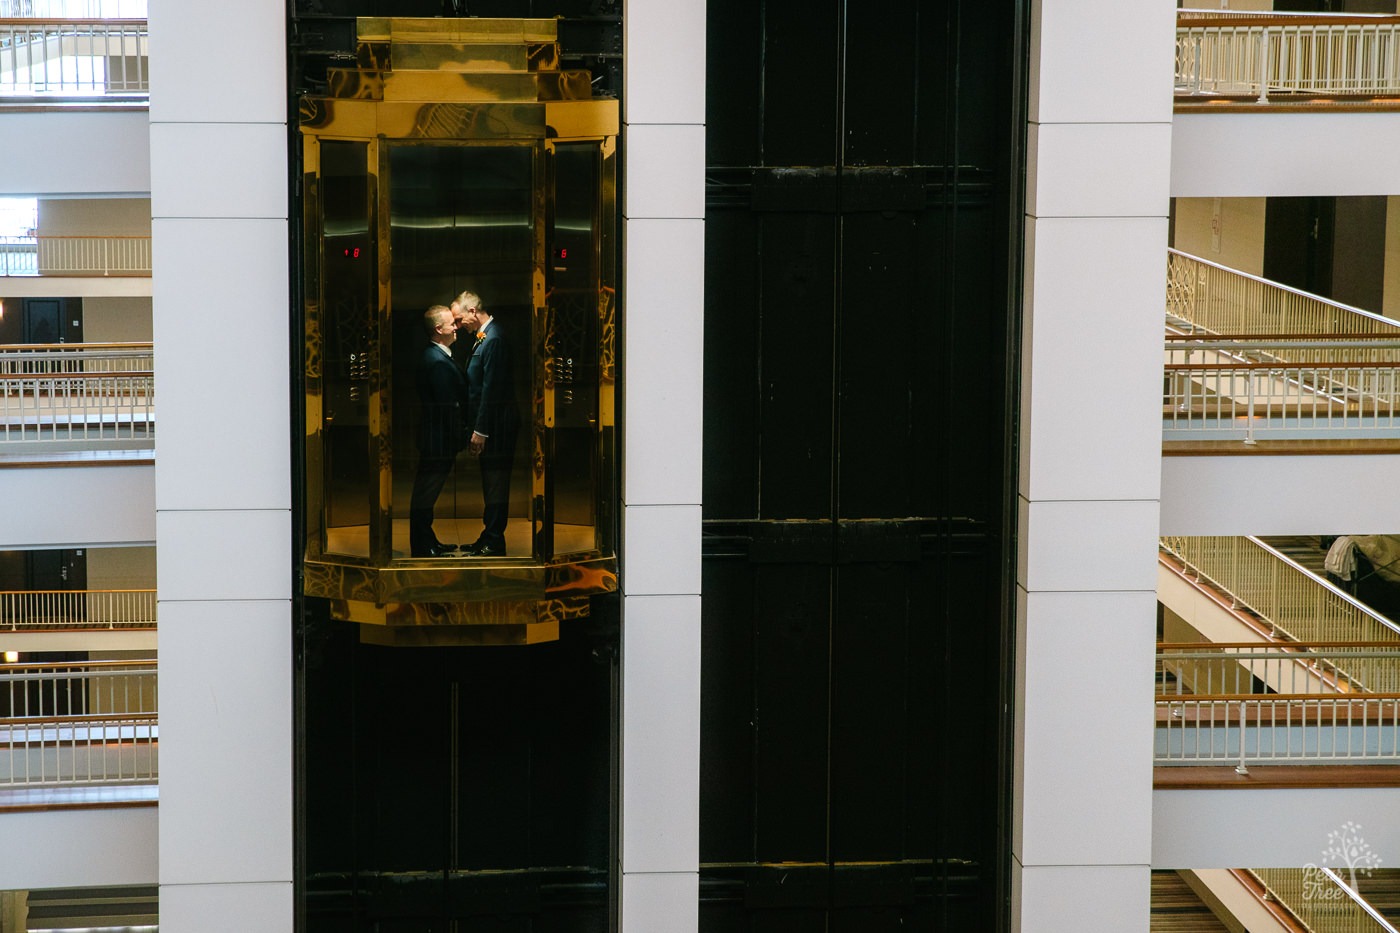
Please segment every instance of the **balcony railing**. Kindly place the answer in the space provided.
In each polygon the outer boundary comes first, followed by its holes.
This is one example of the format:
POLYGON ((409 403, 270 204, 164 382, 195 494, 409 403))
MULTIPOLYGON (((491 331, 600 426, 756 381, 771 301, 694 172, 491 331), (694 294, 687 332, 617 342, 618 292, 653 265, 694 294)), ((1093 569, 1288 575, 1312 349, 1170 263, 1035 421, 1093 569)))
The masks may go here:
POLYGON ((149 276, 151 272, 151 238, 147 236, 51 236, 17 237, 0 237, 0 276, 60 275, 67 276, 149 276))
POLYGON ((1194 11, 1178 18, 1175 83, 1177 94, 1246 96, 1267 102, 1270 93, 1287 92, 1326 95, 1385 95, 1400 92, 1400 17, 1388 15, 1307 16, 1303 14, 1207 15, 1207 11, 1194 11))
POLYGON ((1339 589, 1313 575, 1282 553, 1255 537, 1195 537, 1177 536, 1161 538, 1161 549, 1179 560, 1191 573, 1229 594, 1237 606, 1246 607, 1271 627, 1275 634, 1302 643, 1357 641, 1400 644, 1400 626, 1380 616, 1339 589))
POLYGON ((154 377, 150 344, 48 345, 13 347, 0 351, 0 442, 14 444, 71 445, 125 448, 150 446, 154 436, 154 377))
POLYGON ((1185 334, 1274 336, 1295 335, 1331 335, 1357 337, 1400 337, 1400 322, 1214 263, 1174 249, 1168 249, 1167 327, 1171 331, 1185 334))
POLYGON ((91 630, 109 630, 156 627, 156 589, 90 589, 76 590, 0 591, 0 631, 22 632, 78 629, 91 630))
POLYGON ((151 783, 157 778, 157 670, 155 661, 132 662, 78 662, 43 665, 0 665, 0 785, 29 787, 151 783))
POLYGON ((1243 774, 1250 764, 1400 764, 1400 694, 1260 694, 1240 695, 1213 694, 1157 697, 1154 765, 1235 765, 1243 774))
POLYGON ((1315 643, 1162 643, 1157 650, 1157 690, 1159 698, 1198 696, 1236 696, 1249 694, 1326 695, 1372 693, 1400 693, 1400 642, 1347 642, 1315 643))
POLYGON ((148 55, 148 28, 146 19, 45 19, 37 18, 0 18, 0 98, 81 98, 144 97, 149 92, 148 55))
MULTIPOLYGON (((1396 928, 1358 894, 1354 878, 1348 877, 1350 864, 1360 853, 1343 851, 1335 855, 1339 867, 1335 869, 1321 866, 1311 866, 1300 869, 1253 869, 1249 871, 1259 881, 1269 896, 1280 903, 1313 933, 1396 933, 1396 928)), ((1370 864, 1365 863, 1361 867, 1364 871, 1370 864)))

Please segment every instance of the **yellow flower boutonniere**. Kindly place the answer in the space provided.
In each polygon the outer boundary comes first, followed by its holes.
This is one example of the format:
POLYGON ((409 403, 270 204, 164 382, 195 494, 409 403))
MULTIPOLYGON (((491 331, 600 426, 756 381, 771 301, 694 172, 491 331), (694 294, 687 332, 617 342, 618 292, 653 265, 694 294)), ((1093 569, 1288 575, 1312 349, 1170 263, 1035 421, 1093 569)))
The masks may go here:
POLYGON ((478 343, 485 339, 486 334, 487 333, 483 330, 476 332, 476 340, 478 343))

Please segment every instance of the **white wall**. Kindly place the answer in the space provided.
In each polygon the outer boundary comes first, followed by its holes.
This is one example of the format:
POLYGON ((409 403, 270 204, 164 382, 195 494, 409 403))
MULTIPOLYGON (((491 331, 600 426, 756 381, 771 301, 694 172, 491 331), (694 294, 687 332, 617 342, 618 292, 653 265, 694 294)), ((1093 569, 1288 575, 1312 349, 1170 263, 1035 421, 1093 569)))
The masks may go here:
POLYGON ((1236 197, 1383 195, 1400 194, 1400 172, 1396 171, 1393 153, 1400 150, 1400 112, 1328 113, 1226 113, 1195 112, 1175 114, 1171 139, 1171 195, 1175 197, 1236 197))
POLYGON ((150 198, 44 198, 38 200, 38 220, 37 233, 42 236, 83 236, 87 235, 124 236, 149 236, 151 231, 150 198))
POLYGON ((1033 4, 1020 473, 1015 791, 1012 831, 1013 928, 1024 932, 1148 929, 1151 822, 1151 675, 1155 630, 1155 576, 1160 448, 1161 311, 1165 289, 1174 3, 1164 0, 1124 4, 1115 0, 1039 0, 1033 4), (1091 653, 1116 659, 1090 680, 1065 679, 1063 672, 1091 653), (1084 42, 1085 35, 1113 35, 1114 42, 1084 42), (1083 378, 1090 358, 1096 378, 1083 378))
POLYGON ((148 544, 155 540, 154 468, 148 463, 112 462, 77 463, 56 468, 44 465, 0 467, 0 480, 6 492, 5 520, 0 523, 0 549, 57 548, 77 548, 105 545, 148 544))
POLYGON ((1190 535, 1391 534, 1400 528, 1400 499, 1382 493, 1397 470, 1395 455, 1346 453, 1339 455, 1255 455, 1243 453, 1233 456, 1164 456, 1161 477, 1161 535, 1190 535))
POLYGON ((90 194, 145 195, 151 190, 147 112, 106 110, 78 112, 6 112, 0 115, 0 134, 7 142, 7 150, 0 178, 0 196, 24 196, 90 194), (37 154, 38 158, 16 157, 16 153, 37 154))
POLYGON ((161 929, 167 933, 199 933, 236 928, 271 933, 292 930, 293 910, 291 619, 292 572, 288 356, 286 9, 281 0, 255 0, 230 6, 202 0, 152 0, 150 144, 155 339, 160 428, 155 490, 161 661, 161 929), (238 81, 225 93, 210 90, 210 38, 237 35, 238 81))

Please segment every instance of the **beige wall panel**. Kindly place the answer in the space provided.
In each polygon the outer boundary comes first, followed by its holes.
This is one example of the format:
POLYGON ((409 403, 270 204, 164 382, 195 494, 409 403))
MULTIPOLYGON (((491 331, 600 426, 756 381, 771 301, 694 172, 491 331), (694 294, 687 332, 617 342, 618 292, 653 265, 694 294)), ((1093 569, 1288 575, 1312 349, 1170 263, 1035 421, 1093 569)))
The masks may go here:
POLYGON ((134 342, 149 342, 153 340, 152 303, 150 297, 90 297, 83 300, 83 323, 84 341, 91 343, 134 342))
POLYGON ((50 236, 119 235, 149 236, 151 232, 151 207, 149 198, 97 198, 93 199, 41 199, 38 203, 38 234, 50 236))
POLYGON ((87 581, 89 589, 131 589, 154 588, 156 584, 156 548, 142 546, 138 547, 90 548, 87 552, 87 581))
POLYGON ((1264 250, 1264 223, 1266 198, 1177 198, 1173 241, 1176 249, 1252 275, 1262 275, 1264 250), (1217 200, 1219 204, 1219 247, 1217 251, 1213 230, 1217 200))

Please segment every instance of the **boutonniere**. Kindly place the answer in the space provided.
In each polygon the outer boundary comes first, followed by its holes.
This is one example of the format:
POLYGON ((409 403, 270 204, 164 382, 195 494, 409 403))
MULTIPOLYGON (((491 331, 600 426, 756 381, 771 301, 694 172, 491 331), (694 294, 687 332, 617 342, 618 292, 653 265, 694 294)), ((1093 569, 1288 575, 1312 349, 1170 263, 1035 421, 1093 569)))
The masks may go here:
POLYGON ((476 332, 476 340, 478 343, 485 339, 486 334, 487 333, 483 330, 476 332))

